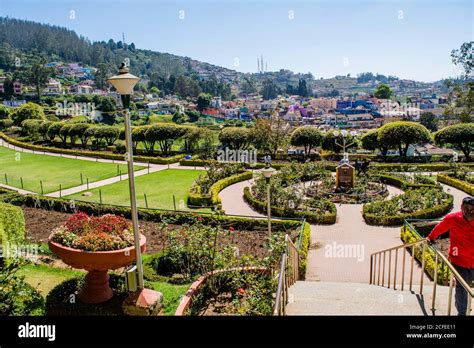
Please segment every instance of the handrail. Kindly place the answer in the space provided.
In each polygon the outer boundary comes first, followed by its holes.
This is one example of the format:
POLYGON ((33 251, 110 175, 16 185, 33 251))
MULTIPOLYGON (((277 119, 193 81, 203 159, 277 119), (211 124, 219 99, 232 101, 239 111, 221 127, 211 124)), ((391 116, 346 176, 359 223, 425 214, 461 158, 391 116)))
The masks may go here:
POLYGON ((274 315, 286 315, 285 307, 288 302, 288 288, 298 280, 299 274, 299 251, 288 235, 286 235, 285 240, 286 246, 285 251, 282 255, 278 277, 278 281, 274 311, 274 315))
MULTIPOLYGON (((472 299, 474 296, 474 291, 459 273, 445 255, 434 245, 429 245, 427 239, 423 238, 416 230, 414 226, 405 220, 405 226, 411 230, 419 239, 414 242, 404 244, 376 252, 370 255, 370 273, 369 284, 385 286, 385 272, 386 256, 388 252, 388 282, 387 287, 391 289, 391 267, 392 253, 395 252, 395 258, 393 282, 393 289, 395 290, 397 286, 397 274, 398 252, 401 248, 403 254, 401 284, 401 290, 404 290, 405 267, 406 257, 405 249, 411 248, 411 257, 409 287, 410 291, 412 290, 413 280, 413 273, 415 254, 415 247, 422 247, 421 260, 421 273, 419 294, 423 294, 423 283, 425 271, 426 257, 427 250, 432 251, 434 256, 432 306, 431 310, 435 312, 436 290, 438 278, 438 267, 440 263, 445 265, 449 271, 449 284, 448 315, 451 315, 452 289, 454 284, 453 277, 464 289, 468 295, 468 310, 466 314, 469 315, 472 299), (382 273, 382 280, 380 283, 380 273, 382 273)), ((429 220, 419 220, 423 222, 429 220)))

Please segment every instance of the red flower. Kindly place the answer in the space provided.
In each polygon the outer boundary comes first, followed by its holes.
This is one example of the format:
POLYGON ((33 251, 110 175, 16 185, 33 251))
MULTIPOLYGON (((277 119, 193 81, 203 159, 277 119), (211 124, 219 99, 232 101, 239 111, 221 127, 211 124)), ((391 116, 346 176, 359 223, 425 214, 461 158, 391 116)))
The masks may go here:
POLYGON ((238 288, 237 291, 240 295, 244 295, 245 294, 245 290, 242 288, 238 288))
POLYGON ((234 227, 230 226, 229 229, 230 231, 234 231, 236 229, 234 227))
POLYGON ((68 231, 75 233, 82 233, 89 222, 90 218, 86 213, 82 212, 78 212, 74 214, 66 221, 65 226, 68 231))

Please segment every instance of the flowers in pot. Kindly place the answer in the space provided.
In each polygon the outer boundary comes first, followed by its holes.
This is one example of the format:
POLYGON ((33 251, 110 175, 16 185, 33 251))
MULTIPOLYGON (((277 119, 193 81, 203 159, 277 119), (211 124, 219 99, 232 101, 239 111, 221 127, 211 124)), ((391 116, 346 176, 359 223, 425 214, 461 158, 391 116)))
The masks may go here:
MULTIPOLYGON (((105 302, 114 296, 108 282, 108 270, 120 268, 131 264, 135 257, 134 236, 131 223, 123 217, 110 214, 94 217, 80 212, 73 215, 61 226, 53 230, 49 239, 49 246, 52 252, 58 256, 68 265, 89 271, 85 279, 85 284, 77 296, 83 303, 98 303, 105 302)), ((142 253, 145 249, 146 237, 140 234, 140 246, 142 253)))

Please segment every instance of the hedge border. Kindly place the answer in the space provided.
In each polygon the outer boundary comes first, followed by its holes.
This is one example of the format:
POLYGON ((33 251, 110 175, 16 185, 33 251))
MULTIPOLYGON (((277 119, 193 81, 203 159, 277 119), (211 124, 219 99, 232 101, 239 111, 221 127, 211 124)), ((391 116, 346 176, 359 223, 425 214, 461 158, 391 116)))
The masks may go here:
POLYGON ((188 204, 191 206, 212 206, 217 209, 222 209, 221 200, 219 196, 220 191, 229 186, 235 183, 251 179, 253 176, 252 172, 247 171, 242 173, 241 173, 230 176, 217 181, 209 188, 209 193, 204 195, 195 193, 190 190, 188 194, 188 204))
POLYGON ((311 243, 311 225, 305 221, 302 229, 301 244, 299 247, 300 256, 299 269, 299 279, 304 280, 305 278, 307 267, 308 259, 309 247, 311 243))
POLYGON ((470 184, 459 179, 453 178, 448 175, 450 174, 439 174, 441 173, 437 174, 437 181, 448 185, 458 189, 472 196, 474 195, 474 185, 470 184))
POLYGON ((372 203, 364 204, 363 207, 363 216, 365 221, 368 225, 389 226, 398 226, 404 224, 405 220, 410 219, 434 219, 442 216, 448 213, 453 207, 453 201, 454 199, 452 195, 448 194, 448 198, 446 202, 442 204, 436 206, 432 208, 421 210, 415 212, 389 216, 377 216, 374 214, 366 213, 366 208, 372 203))
MULTIPOLYGON (((293 210, 286 209, 281 207, 271 207, 271 212, 274 216, 281 217, 300 218, 304 218, 311 223, 328 225, 336 223, 336 216, 337 212, 336 207, 332 202, 333 212, 321 215, 316 214, 309 211, 293 210)), ((249 187, 245 187, 243 195, 244 199, 250 206, 256 210, 261 213, 267 213, 267 206, 265 202, 260 201, 254 197, 251 192, 249 187)))
POLYGON ((388 175, 383 174, 379 174, 378 177, 380 178, 381 182, 385 184, 390 185, 397 187, 401 189, 409 189, 426 188, 424 187, 433 188, 440 188, 436 185, 428 184, 420 184, 412 183, 403 179, 396 177, 388 175))
MULTIPOLYGON (((435 252, 428 247, 425 254, 425 271, 431 279, 434 279, 435 252)), ((400 237, 403 242, 407 244, 420 240, 420 235, 412 231, 410 227, 405 224, 401 228, 401 233, 400 237)), ((448 285, 449 279, 449 275, 448 268, 445 264, 441 263, 438 271, 437 284, 442 285, 448 285)), ((421 248, 415 247, 415 257, 421 264, 422 260, 422 252, 421 248)))
MULTIPOLYGON (((24 142, 11 138, 2 132, 0 132, 0 137, 5 141, 10 144, 27 149, 40 151, 70 155, 106 159, 113 160, 117 160, 124 161, 124 155, 120 154, 115 154, 105 153, 94 151, 85 151, 66 149, 62 149, 53 147, 43 146, 31 144, 24 142)), ((138 162, 142 162, 156 164, 170 164, 178 162, 185 156, 183 155, 179 155, 167 158, 161 157, 154 157, 138 155, 134 155, 134 160, 138 162)))
MULTIPOLYGON (((246 217, 230 216, 219 214, 208 214, 183 211, 162 210, 154 209, 138 208, 138 218, 147 221, 159 222, 166 221, 177 224, 193 223, 198 218, 202 223, 210 225, 227 224, 236 228, 240 227, 251 230, 257 228, 267 229, 267 221, 264 219, 255 219, 246 217)), ((88 215, 114 214, 123 216, 127 218, 131 217, 130 208, 122 206, 111 205, 80 201, 74 201, 74 209, 71 204, 71 200, 27 194, 28 195, 18 195, 6 197, 0 197, 7 203, 17 206, 24 206, 41 209, 70 213, 80 211, 90 214, 88 215)), ((301 226, 301 221, 293 220, 289 220, 276 219, 271 221, 277 231, 282 231, 290 229, 295 229, 301 226)))

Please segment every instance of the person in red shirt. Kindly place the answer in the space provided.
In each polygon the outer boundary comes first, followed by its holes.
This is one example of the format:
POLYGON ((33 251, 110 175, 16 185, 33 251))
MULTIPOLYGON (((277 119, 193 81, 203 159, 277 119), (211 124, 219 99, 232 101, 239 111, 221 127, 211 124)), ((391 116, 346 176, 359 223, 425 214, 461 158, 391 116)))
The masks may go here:
MULTIPOLYGON (((461 211, 449 214, 431 231, 427 238, 429 244, 433 243, 440 235, 449 232, 450 241, 449 256, 450 261, 458 272, 471 287, 474 280, 474 197, 467 197, 462 200, 461 211)), ((467 293, 460 283, 456 281, 456 287, 455 304, 459 315, 466 315, 467 307, 467 293)))

